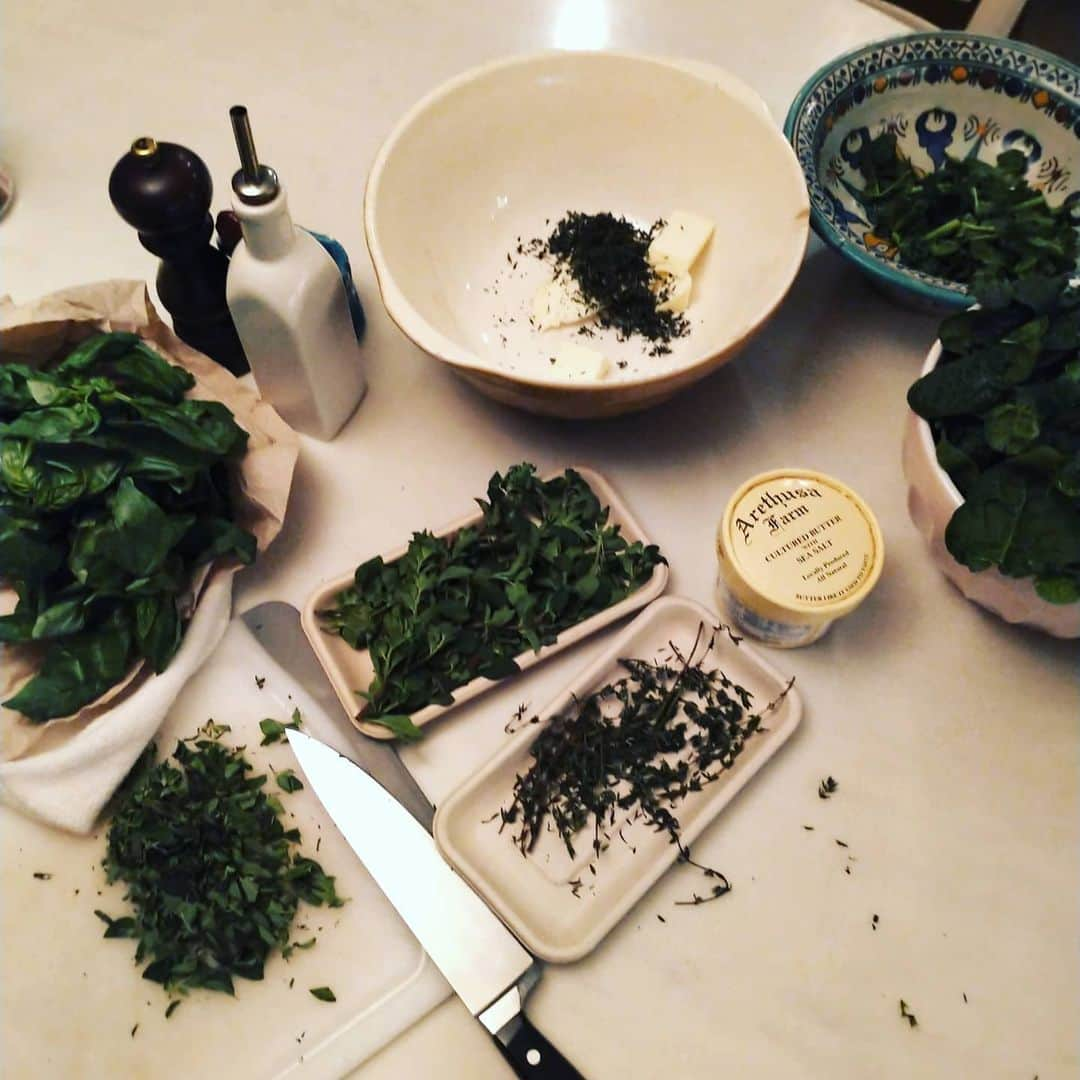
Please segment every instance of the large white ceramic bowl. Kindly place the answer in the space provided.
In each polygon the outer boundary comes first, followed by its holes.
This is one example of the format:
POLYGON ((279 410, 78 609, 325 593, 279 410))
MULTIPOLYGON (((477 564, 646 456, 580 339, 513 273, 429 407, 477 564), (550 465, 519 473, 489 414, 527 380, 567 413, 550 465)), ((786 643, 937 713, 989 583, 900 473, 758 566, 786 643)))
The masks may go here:
MULTIPOLYGON (((947 473, 938 463, 930 424, 909 410, 903 442, 903 468, 908 487, 908 507, 911 518, 927 544, 933 560, 946 577, 969 599, 1011 623, 1028 625, 1060 638, 1080 638, 1080 603, 1057 605, 1044 600, 1036 593, 1032 580, 1007 577, 993 567, 976 573, 959 563, 945 547, 945 530, 953 514, 963 501, 963 497, 947 473)), ((940 341, 934 344, 923 366, 920 377, 934 369, 943 352, 940 341)))
POLYGON ((711 67, 617 53, 535 54, 487 65, 455 78, 419 102, 394 129, 375 158, 365 193, 365 230, 384 305, 392 318, 414 342, 490 396, 530 411, 572 417, 610 415, 646 407, 701 378, 736 353, 776 310, 798 270, 807 240, 809 205, 797 159, 757 95, 733 77, 711 67), (517 255, 517 244, 546 235, 567 210, 610 211, 645 225, 678 209, 701 214, 716 222, 715 236, 695 268, 691 334, 674 342, 670 356, 649 357, 640 342, 612 343, 604 348, 616 367, 600 384, 568 383, 545 370, 553 342, 576 339, 571 329, 539 333, 527 325, 529 299, 550 271, 538 259, 517 255))

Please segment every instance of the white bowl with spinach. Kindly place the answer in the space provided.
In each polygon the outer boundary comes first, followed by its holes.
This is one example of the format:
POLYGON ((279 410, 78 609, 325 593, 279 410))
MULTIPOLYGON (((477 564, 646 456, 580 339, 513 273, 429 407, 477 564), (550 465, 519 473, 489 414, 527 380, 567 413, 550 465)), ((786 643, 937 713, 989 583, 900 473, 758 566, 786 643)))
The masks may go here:
POLYGON ((1013 286, 999 286, 981 293, 979 306, 946 319, 908 399, 911 409, 904 438, 903 458, 910 514, 942 571, 967 597, 1010 622, 1030 625, 1060 638, 1080 637, 1080 288, 1049 279, 1031 279, 1013 286))

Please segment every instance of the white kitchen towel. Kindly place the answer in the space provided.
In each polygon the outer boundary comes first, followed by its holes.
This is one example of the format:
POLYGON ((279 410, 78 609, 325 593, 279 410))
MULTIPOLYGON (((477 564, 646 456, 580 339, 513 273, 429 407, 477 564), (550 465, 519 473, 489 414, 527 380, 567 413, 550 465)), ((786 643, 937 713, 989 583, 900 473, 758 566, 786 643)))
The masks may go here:
POLYGON ((208 580, 188 625, 181 647, 165 671, 148 679, 60 745, 0 765, 0 800, 18 811, 55 826, 79 833, 90 833, 102 809, 160 727, 181 689, 205 662, 222 639, 230 619, 233 573, 219 571, 208 580))

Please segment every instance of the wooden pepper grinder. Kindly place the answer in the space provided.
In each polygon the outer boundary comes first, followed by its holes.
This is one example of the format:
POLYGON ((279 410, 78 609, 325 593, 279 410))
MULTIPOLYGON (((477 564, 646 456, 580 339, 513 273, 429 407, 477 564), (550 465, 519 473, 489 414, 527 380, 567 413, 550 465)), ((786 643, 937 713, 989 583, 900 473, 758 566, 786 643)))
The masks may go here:
POLYGON ((225 286, 229 261, 228 254, 210 244, 214 226, 209 213, 213 190, 210 173, 197 155, 183 146, 146 137, 135 139, 130 151, 118 161, 109 178, 109 197, 120 216, 137 230, 142 246, 162 259, 155 279, 159 297, 171 315, 177 336, 232 372, 241 375, 250 370, 226 301, 225 286))

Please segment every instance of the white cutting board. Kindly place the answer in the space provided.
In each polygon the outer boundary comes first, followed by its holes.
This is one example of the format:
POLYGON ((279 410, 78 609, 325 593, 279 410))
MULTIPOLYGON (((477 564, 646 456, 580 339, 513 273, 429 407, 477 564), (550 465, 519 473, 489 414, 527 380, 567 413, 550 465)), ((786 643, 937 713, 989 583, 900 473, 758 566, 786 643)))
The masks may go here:
MULTIPOLYGON (((286 795, 270 778, 268 789, 281 796, 289 826, 300 828, 303 853, 317 859, 349 902, 341 909, 301 907, 296 921, 311 928, 295 937, 318 937, 314 948, 268 959, 264 981, 236 980, 236 997, 195 990, 166 1021, 167 996, 159 985, 143 980, 133 961, 135 942, 103 939, 104 924, 93 914, 96 907, 116 916, 127 913, 120 885, 106 886, 100 864, 105 844, 105 826, 93 837, 78 837, 47 828, 0 807, 0 1074, 7 1080, 27 1078, 145 1078, 229 1076, 230 1080, 339 1077, 356 1066, 449 995, 449 988, 333 826, 310 789, 286 795), (337 1003, 321 1003, 307 991, 320 985, 333 988, 337 1003), (46 881, 33 878, 35 872, 52 874, 46 881)), ((270 716, 286 722, 295 704, 302 710, 304 729, 347 753, 350 737, 270 659, 243 625, 234 621, 213 658, 181 693, 158 737, 158 747, 170 749, 210 718, 232 726, 225 740, 244 746, 258 774, 295 766, 288 744, 260 747, 259 719, 270 716)))

